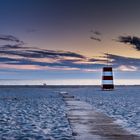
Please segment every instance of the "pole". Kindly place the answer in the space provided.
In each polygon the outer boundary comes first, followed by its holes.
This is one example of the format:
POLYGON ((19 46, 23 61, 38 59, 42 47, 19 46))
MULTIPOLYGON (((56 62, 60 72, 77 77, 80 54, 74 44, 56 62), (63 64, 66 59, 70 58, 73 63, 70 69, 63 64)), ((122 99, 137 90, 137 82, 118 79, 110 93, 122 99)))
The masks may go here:
POLYGON ((107 54, 107 66, 109 66, 109 62, 108 53, 107 54))

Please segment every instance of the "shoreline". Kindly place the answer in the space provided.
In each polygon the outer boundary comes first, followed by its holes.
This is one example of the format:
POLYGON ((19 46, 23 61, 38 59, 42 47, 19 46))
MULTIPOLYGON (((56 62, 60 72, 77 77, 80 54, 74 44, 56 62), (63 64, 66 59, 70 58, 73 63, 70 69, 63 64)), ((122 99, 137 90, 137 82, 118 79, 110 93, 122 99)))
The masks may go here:
MULTIPOLYGON (((86 88, 90 87, 88 88, 92 87, 96 87, 100 88, 102 86, 100 85, 0 85, 0 88, 86 88)), ((140 85, 115 85, 116 88, 121 87, 139 87, 140 85)))

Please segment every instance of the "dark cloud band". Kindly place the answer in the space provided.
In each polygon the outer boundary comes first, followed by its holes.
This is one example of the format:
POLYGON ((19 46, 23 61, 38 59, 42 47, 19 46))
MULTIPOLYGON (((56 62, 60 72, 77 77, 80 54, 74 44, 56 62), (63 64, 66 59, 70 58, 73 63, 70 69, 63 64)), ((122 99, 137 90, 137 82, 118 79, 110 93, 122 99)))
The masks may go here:
POLYGON ((139 51, 140 51, 140 38, 135 36, 119 36, 118 40, 116 40, 123 43, 127 43, 133 45, 134 45, 135 49, 139 51))
MULTIPOLYGON (((104 57, 99 59, 95 58, 89 58, 80 54, 74 52, 64 51, 59 51, 43 49, 30 47, 23 47, 19 45, 5 45, 0 47, 0 62, 1 64, 14 65, 21 66, 28 65, 33 66, 31 65, 44 67, 46 66, 51 68, 55 68, 59 67, 61 69, 66 68, 70 68, 71 70, 75 69, 82 70, 96 70, 101 68, 106 65, 106 61, 104 57)), ((139 71, 140 67, 140 59, 137 59, 126 57, 110 54, 106 54, 104 55, 108 55, 109 61, 109 63, 113 65, 114 68, 117 68, 123 65, 127 66, 130 68, 132 68, 137 67, 139 71)))
POLYGON ((20 40, 16 37, 11 35, 0 35, 0 40, 6 41, 10 41, 22 44, 24 44, 24 42, 20 40))
POLYGON ((91 36, 90 39, 101 42, 101 39, 96 37, 91 36))

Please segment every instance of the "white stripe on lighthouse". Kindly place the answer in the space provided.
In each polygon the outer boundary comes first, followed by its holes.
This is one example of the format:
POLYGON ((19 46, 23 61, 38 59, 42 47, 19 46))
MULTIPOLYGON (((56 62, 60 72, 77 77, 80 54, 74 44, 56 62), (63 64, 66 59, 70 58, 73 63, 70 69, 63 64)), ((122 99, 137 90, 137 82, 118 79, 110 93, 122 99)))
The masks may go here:
POLYGON ((102 80, 102 84, 104 85, 109 84, 110 85, 111 84, 112 85, 113 84, 113 80, 102 80))
POLYGON ((103 76, 112 76, 112 72, 108 71, 104 71, 103 74, 103 76))

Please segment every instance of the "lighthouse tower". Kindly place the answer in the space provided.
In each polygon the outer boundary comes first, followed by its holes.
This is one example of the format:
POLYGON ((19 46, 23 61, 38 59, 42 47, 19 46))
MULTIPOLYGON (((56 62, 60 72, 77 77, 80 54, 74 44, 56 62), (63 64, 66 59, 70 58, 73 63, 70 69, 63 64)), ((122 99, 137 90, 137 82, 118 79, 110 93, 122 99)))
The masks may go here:
POLYGON ((105 90, 113 90, 114 89, 113 76, 113 71, 112 67, 108 65, 108 53, 107 55, 107 66, 103 67, 103 70, 102 75, 103 73, 102 78, 102 89, 105 90))

